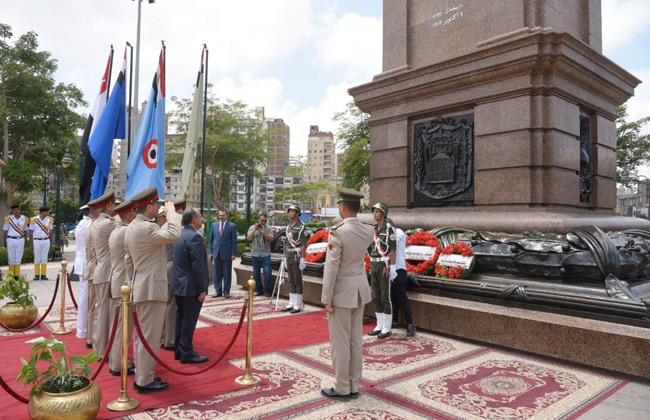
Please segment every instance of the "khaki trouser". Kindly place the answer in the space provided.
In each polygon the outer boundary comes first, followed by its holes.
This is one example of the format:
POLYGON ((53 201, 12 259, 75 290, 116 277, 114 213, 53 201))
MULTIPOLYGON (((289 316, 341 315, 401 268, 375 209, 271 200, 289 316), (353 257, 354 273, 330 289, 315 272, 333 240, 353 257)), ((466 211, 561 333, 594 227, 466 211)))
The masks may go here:
POLYGON ((344 308, 334 306, 334 312, 329 314, 328 321, 331 348, 332 362, 336 377, 334 388, 339 394, 346 395, 351 392, 356 393, 359 389, 359 385, 362 374, 363 361, 362 357, 363 317, 364 307, 354 308, 344 308))
MULTIPOLYGON (((135 303, 136 312, 138 316, 144 337, 147 342, 152 348, 155 354, 158 354, 159 348, 158 344, 162 333, 166 303, 165 301, 147 301, 135 303)), ((154 381, 155 360, 149 354, 144 346, 141 342, 139 337, 136 333, 134 340, 134 352, 136 369, 135 380, 135 384, 141 386, 145 386, 154 381)))
POLYGON ((289 279, 290 287, 290 293, 297 294, 303 294, 303 284, 302 273, 299 268, 299 263, 300 259, 297 254, 293 251, 287 251, 287 271, 289 279))
POLYGON ((384 262, 371 262, 371 285, 372 299, 375 306, 375 310, 377 313, 392 314, 392 304, 390 298, 390 281, 388 275, 388 271, 384 262), (383 274, 385 268, 387 272, 385 277, 383 274))
MULTIPOLYGON (((111 306, 111 319, 114 319, 116 312, 118 315, 118 325, 116 331, 116 335, 109 356, 109 368, 115 372, 121 372, 121 361, 122 339, 122 327, 123 323, 122 310, 122 298, 113 298, 111 306)), ((129 315, 128 320, 127 335, 130 342, 133 332, 134 326, 132 312, 133 304, 129 302, 129 315)), ((127 353, 128 351, 128 343, 127 345, 127 353)))
POLYGON ((175 340, 176 318, 177 306, 175 298, 172 292, 172 275, 173 265, 171 261, 167 261, 168 294, 163 330, 161 340, 162 345, 166 347, 174 347, 175 340))
POLYGON ((95 292, 95 300, 96 311, 93 329, 92 341, 93 349, 100 355, 104 355, 107 347, 111 329, 113 322, 113 318, 111 318, 111 306, 112 300, 110 296, 110 282, 102 282, 104 283, 94 284, 95 292))
POLYGON ((92 280, 88 280, 88 306, 87 323, 86 342, 92 345, 93 341, 93 330, 94 322, 96 315, 96 309, 95 305, 96 301, 95 292, 95 288, 92 280))

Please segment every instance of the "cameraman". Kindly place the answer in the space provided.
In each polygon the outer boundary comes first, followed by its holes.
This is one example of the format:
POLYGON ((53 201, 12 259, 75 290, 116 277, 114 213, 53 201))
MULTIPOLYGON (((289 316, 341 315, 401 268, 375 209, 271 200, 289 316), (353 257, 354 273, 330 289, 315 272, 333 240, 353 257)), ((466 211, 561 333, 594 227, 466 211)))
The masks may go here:
POLYGON ((261 213, 259 218, 259 222, 250 227, 247 234, 247 238, 252 244, 251 251, 253 270, 253 275, 256 282, 256 289, 255 296, 260 296, 264 294, 267 297, 271 297, 272 291, 272 281, 271 250, 270 246, 274 236, 274 231, 267 226, 268 217, 265 213, 261 213), (264 285, 260 276, 260 269, 263 269, 264 277, 264 285))

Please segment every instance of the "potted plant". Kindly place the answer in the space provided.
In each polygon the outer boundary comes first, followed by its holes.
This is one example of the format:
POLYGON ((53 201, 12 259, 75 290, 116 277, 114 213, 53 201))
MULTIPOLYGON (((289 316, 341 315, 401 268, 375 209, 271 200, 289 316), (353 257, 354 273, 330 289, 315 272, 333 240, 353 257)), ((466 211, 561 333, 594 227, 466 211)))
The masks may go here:
POLYGON ((23 274, 16 276, 12 273, 8 273, 5 281, 0 283, 0 299, 8 299, 9 303, 0 308, 0 320, 2 324, 10 328, 25 328, 31 325, 38 316, 38 311, 34 304, 35 296, 29 293, 29 284, 23 274))
POLYGON ((90 364, 98 361, 102 358, 94 351, 82 356, 69 356, 66 350, 66 343, 53 338, 39 337, 26 342, 33 344, 29 360, 21 359, 22 366, 19 374, 15 380, 23 382, 23 386, 32 385, 28 407, 30 419, 95 419, 101 405, 102 395, 100 388, 95 382, 88 378, 92 371, 90 364))

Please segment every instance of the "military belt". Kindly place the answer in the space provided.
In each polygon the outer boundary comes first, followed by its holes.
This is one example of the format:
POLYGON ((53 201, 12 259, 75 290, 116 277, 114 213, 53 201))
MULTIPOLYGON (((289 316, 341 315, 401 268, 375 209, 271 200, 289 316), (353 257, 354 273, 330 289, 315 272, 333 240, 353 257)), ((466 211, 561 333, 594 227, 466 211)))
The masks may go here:
POLYGON ((373 257, 375 258, 370 258, 370 262, 386 262, 390 260, 390 257, 373 257))

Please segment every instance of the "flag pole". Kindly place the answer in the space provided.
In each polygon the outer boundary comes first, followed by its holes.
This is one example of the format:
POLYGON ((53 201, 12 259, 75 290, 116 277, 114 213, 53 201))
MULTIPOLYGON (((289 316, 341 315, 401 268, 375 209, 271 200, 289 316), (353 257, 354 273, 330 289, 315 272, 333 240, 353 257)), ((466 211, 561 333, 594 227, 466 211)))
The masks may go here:
POLYGON ((130 63, 129 86, 129 102, 128 121, 127 144, 127 159, 130 155, 132 134, 132 103, 133 73, 133 46, 127 40, 126 44, 130 49, 130 63))
POLYGON ((208 74, 208 58, 209 52, 206 44, 204 44, 205 56, 204 75, 204 87, 203 110, 203 120, 202 129, 203 133, 201 157, 201 183, 200 204, 201 212, 205 211, 204 210, 204 192, 205 174, 206 170, 205 165, 205 154, 206 132, 206 120, 207 98, 208 74))
POLYGON ((107 89, 106 102, 108 102, 108 99, 110 95, 110 86, 112 74, 113 61, 114 51, 113 45, 111 43, 111 49, 110 53, 111 59, 111 65, 109 69, 109 74, 107 84, 107 89))

